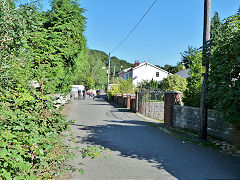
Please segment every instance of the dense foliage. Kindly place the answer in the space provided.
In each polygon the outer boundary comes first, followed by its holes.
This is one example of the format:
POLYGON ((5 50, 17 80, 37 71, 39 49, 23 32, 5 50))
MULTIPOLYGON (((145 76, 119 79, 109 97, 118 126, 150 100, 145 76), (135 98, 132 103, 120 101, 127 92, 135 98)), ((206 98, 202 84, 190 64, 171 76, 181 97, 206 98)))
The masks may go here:
MULTIPOLYGON (((187 88, 185 92, 184 91, 184 95, 183 99, 184 105, 196 107, 200 107, 201 84, 201 79, 202 53, 202 47, 198 48, 198 49, 188 45, 188 49, 181 53, 182 58, 182 62, 185 66, 186 68, 190 68, 189 74, 190 76, 187 80, 187 88)), ((219 16, 217 12, 215 12, 213 17, 211 21, 211 45, 212 51, 215 47, 216 49, 216 44, 221 35, 221 29, 222 23, 219 16)), ((209 105, 209 108, 212 108, 212 105, 209 105)))
POLYGON ((80 84, 84 85, 87 89, 95 88, 99 88, 100 89, 105 88, 105 87, 107 83, 107 75, 106 70, 103 69, 103 67, 105 68, 106 67, 106 63, 104 57, 104 56, 99 53, 94 53, 94 51, 92 50, 87 50, 87 57, 86 55, 87 61, 83 71, 76 76, 78 76, 75 82, 75 84, 80 84))
MULTIPOLYGON (((226 121, 233 123, 240 127, 240 99, 237 97, 240 92, 240 86, 239 82, 240 74, 240 18, 239 11, 238 10, 238 13, 226 19, 222 22, 219 17, 217 11, 214 15, 211 22, 211 46, 212 52, 210 60, 209 82, 208 103, 208 108, 213 108, 221 112, 224 116, 226 121)), ((188 82, 187 89, 184 93, 184 97, 183 100, 185 105, 200 107, 201 77, 201 52, 195 48, 189 47, 187 51, 182 54, 183 58, 183 62, 191 69, 189 73, 190 73, 191 77, 187 79, 188 82)))
POLYGON ((69 122, 67 122, 65 118, 53 105, 53 100, 48 94, 69 92, 70 86, 74 80, 76 74, 82 70, 86 63, 86 41, 83 35, 85 24, 85 18, 81 15, 84 11, 75 1, 69 0, 53 0, 52 5, 52 10, 47 12, 42 12, 35 1, 18 7, 10 0, 0 0, 0 178, 9 179, 13 178, 18 179, 45 179, 50 178, 53 174, 62 172, 62 161, 73 155, 65 144, 62 132, 68 129, 69 122), (41 84, 36 88, 32 87, 34 82, 41 84))
POLYGON ((160 88, 165 92, 168 91, 178 91, 182 92, 186 90, 186 87, 187 83, 186 79, 178 75, 171 75, 166 78, 164 78, 161 82, 160 88))
POLYGON ((239 13, 224 20, 223 26, 221 25, 219 38, 216 44, 216 48, 214 49, 210 63, 210 70, 211 68, 209 79, 209 104, 221 112, 222 112, 226 120, 238 125, 240 128, 240 100, 239 96, 240 90, 240 15, 239 13))
POLYGON ((87 80, 86 85, 85 83, 85 88, 88 89, 94 89, 95 87, 95 83, 94 76, 90 76, 87 80))
MULTIPOLYGON (((201 75, 202 57, 202 51, 201 53, 202 48, 196 49, 198 48, 193 48, 192 46, 188 46, 188 49, 181 53, 182 58, 182 62, 185 66, 186 68, 190 68, 189 74, 190 76, 187 80, 187 88, 184 92, 184 94, 183 101, 186 106, 200 107, 201 84, 201 79, 202 73, 201 75)), ((212 49, 216 48, 216 44, 218 40, 221 36, 221 31, 222 23, 219 16, 217 12, 216 11, 211 21, 211 45, 212 49)), ((208 106, 212 108, 212 105, 208 106)))

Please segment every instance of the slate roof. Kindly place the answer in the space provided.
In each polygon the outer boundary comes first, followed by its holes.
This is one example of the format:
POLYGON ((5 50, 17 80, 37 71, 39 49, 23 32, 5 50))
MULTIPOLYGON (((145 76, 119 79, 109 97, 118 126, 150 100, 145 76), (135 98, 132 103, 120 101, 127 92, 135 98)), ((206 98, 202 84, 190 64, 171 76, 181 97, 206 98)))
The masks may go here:
POLYGON ((190 71, 190 68, 183 70, 174 74, 174 75, 178 75, 186 79, 187 78, 191 76, 187 73, 190 71))
POLYGON ((191 76, 187 73, 191 70, 189 68, 187 69, 185 69, 174 74, 174 75, 178 75, 186 79, 191 76))

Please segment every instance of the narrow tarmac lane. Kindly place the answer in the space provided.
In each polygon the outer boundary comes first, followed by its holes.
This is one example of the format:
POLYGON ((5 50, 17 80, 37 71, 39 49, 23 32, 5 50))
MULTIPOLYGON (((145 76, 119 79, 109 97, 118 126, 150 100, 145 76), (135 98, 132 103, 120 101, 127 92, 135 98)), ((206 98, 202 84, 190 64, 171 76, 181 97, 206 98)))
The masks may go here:
POLYGON ((96 99, 92 100, 87 98, 86 100, 72 100, 68 114, 68 120, 76 120, 72 128, 77 138, 77 142, 76 146, 83 147, 94 145, 100 145, 111 150, 112 158, 104 159, 93 159, 87 158, 80 161, 86 165, 79 166, 79 160, 75 160, 68 162, 75 167, 83 167, 85 171, 84 176, 79 173, 73 174, 71 179, 105 180, 116 179, 134 179, 138 180, 143 179, 240 179, 240 159, 227 156, 211 150, 189 143, 184 143, 179 139, 163 132, 160 130, 146 124, 143 119, 125 109, 117 107, 108 103, 101 99, 96 99))

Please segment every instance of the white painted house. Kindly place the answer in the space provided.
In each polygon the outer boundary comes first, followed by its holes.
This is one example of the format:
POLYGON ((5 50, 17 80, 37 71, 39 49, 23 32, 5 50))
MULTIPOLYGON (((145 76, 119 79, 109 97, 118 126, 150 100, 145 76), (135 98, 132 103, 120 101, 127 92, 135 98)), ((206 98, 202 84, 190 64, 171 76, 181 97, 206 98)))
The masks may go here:
POLYGON ((172 74, 162 69, 147 62, 139 63, 140 62, 135 62, 134 65, 134 67, 126 69, 119 73, 119 78, 128 79, 130 78, 133 79, 133 84, 136 86, 140 83, 145 80, 148 81, 154 80, 159 82, 168 76, 172 74))

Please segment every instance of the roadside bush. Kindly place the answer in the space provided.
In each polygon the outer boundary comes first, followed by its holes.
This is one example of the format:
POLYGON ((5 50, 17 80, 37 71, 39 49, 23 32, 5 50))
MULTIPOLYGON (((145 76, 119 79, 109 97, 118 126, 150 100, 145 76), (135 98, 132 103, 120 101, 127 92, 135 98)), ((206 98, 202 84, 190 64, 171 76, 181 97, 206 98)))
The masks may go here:
MULTIPOLYGON (((64 168, 62 163, 67 159, 74 156, 72 149, 65 144, 65 136, 61 133, 68 130, 71 122, 67 122, 65 117, 58 110, 54 108, 53 99, 50 98, 49 93, 57 93, 69 92, 70 85, 74 78, 74 71, 78 66, 76 62, 80 63, 80 58, 77 54, 82 53, 83 48, 86 44, 78 42, 73 43, 68 41, 72 40, 75 41, 75 38, 68 39, 62 35, 67 33, 59 32, 61 28, 57 29, 57 33, 51 32, 54 25, 47 30, 44 25, 51 24, 45 13, 40 13, 36 3, 29 1, 29 4, 22 5, 17 8, 12 0, 0 0, 0 78, 0 179, 52 179, 54 175, 63 173, 64 168), (35 89, 31 86, 33 81, 38 81, 41 86, 35 89), (59 42, 60 36, 65 40, 59 42), (76 44, 82 47, 73 48, 76 44), (58 42, 52 43, 53 38, 58 42), (64 47, 64 50, 59 47, 64 47), (73 72, 68 74, 69 71, 73 72)), ((58 4, 67 5, 69 11, 71 6, 76 8, 77 18, 80 18, 81 8, 72 1, 67 1, 60 0, 58 4)), ((83 29, 84 25, 84 21, 81 23, 67 14, 68 20, 72 20, 83 29)), ((81 153, 92 156, 91 148, 81 153)), ((62 13, 66 11, 58 10, 55 6, 54 13, 62 13)), ((60 21, 53 18, 52 21, 57 22, 61 25, 60 21)), ((57 5, 55 0, 52 5, 57 5)), ((72 28, 67 32, 72 33, 72 28)), ((70 22, 67 27, 70 28, 70 22)), ((65 26, 62 30, 66 30, 65 26)))
POLYGON ((169 91, 178 91, 182 92, 186 90, 187 83, 186 79, 178 75, 171 75, 166 78, 164 78, 161 82, 160 87, 164 92, 169 91))
POLYGON ((61 133, 66 130, 71 122, 67 122, 65 118, 53 106, 53 100, 47 94, 53 90, 51 86, 46 86, 47 82, 51 81, 49 73, 57 73, 55 68, 47 65, 42 61, 34 59, 34 50, 29 45, 29 36, 35 15, 36 11, 36 7, 34 4, 21 6, 17 9, 12 1, 0 0, 0 27, 1 31, 0 74, 0 179, 46 179, 51 177, 56 173, 60 173, 62 170, 61 162, 67 158, 73 155, 64 143, 64 138, 61 133), (40 88, 34 89, 31 85, 33 79, 41 83, 40 88), (40 62, 35 64, 37 60, 40 62))

